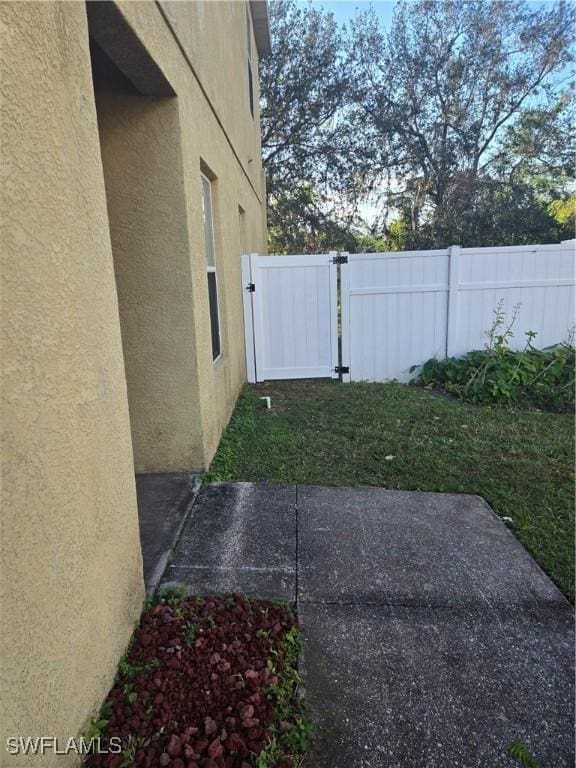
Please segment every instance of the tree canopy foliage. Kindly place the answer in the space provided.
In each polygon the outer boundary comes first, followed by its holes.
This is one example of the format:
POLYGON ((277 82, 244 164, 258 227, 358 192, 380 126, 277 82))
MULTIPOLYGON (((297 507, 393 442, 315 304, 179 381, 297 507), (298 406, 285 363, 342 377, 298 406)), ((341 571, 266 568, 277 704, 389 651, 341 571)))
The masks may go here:
POLYGON ((292 0, 276 0, 271 5, 271 29, 273 54, 260 62, 262 148, 268 186, 268 223, 272 247, 276 250, 315 250, 325 241, 342 245, 349 235, 342 214, 350 178, 361 156, 366 156, 366 147, 359 126, 354 123, 360 116, 351 113, 352 75, 346 51, 349 43, 345 30, 336 24, 333 15, 310 7, 299 6, 292 0))
POLYGON ((522 0, 458 0, 397 2, 391 27, 384 30, 372 8, 358 13, 348 28, 337 24, 332 14, 291 0, 277 0, 271 4, 272 55, 261 62, 263 158, 268 177, 270 249, 303 252, 329 248, 365 249, 429 247, 547 242, 573 236, 574 197, 570 197, 574 157, 572 59, 571 50, 574 7, 561 1, 535 8, 522 0))

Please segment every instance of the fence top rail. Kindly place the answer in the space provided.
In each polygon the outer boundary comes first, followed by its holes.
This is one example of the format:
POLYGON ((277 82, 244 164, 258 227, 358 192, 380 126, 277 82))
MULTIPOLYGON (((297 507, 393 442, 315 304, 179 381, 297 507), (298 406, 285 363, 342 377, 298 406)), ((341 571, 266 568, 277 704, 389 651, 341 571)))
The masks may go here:
MULTIPOLYGON (((448 256, 453 248, 458 248, 462 255, 509 253, 533 253, 541 251, 548 251, 571 250, 576 252, 576 239, 549 244, 534 244, 513 246, 461 247, 456 245, 443 249, 379 252, 348 253, 343 251, 338 253, 345 254, 349 260, 356 261, 379 259, 386 259, 448 256)), ((277 261, 276 266, 280 266, 281 260, 288 266, 288 259, 295 265, 299 262, 312 259, 329 260, 337 255, 337 250, 332 252, 309 254, 266 254, 252 253, 251 256, 263 264, 270 262, 277 261)))
POLYGON ((302 255, 304 254, 290 255, 269 255, 251 254, 253 267, 272 268, 276 269, 279 268, 326 266, 331 264, 337 252, 332 253, 302 255))
POLYGON ((462 248, 461 252, 466 255, 470 254, 493 253, 532 253, 542 251, 574 250, 576 247, 576 240, 568 240, 560 243, 548 244, 542 244, 515 246, 478 247, 462 248))
MULTIPOLYGON (((550 244, 534 244, 518 246, 501 246, 479 247, 460 248, 460 253, 464 255, 477 254, 518 253, 532 253, 542 251, 576 250, 576 239, 550 244)), ((349 254, 349 259, 355 261, 359 260, 382 259, 409 258, 446 256, 450 254, 452 248, 460 247, 455 245, 450 248, 440 249, 405 251, 383 252, 349 254)))
POLYGON ((303 254, 266 254, 254 253, 250 255, 260 258, 271 258, 275 259, 288 257, 291 258, 305 259, 310 258, 331 258, 337 254, 337 251, 330 252, 323 253, 303 254))
POLYGON ((407 258, 411 258, 429 256, 447 256, 451 249, 438 249, 436 250, 400 251, 392 252, 357 253, 348 255, 349 260, 356 261, 376 259, 407 258))

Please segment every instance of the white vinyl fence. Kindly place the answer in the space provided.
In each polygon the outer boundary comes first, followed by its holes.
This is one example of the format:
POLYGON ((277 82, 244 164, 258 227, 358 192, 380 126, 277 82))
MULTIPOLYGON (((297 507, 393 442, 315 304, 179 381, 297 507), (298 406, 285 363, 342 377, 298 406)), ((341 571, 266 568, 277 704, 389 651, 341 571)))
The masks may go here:
POLYGON ((409 380, 411 367, 434 357, 457 356, 483 347, 486 341, 485 331, 493 324, 495 309, 501 300, 509 321, 514 307, 520 305, 511 346, 520 348, 525 342, 525 330, 538 332, 534 345, 543 348, 566 339, 574 325, 574 240, 562 244, 495 248, 462 249, 456 245, 446 250, 350 255, 347 264, 342 265, 342 358, 351 371, 344 375, 344 380, 380 381, 390 379, 409 380))
POLYGON ((574 327, 574 240, 559 244, 488 248, 461 248, 457 246, 442 250, 346 255, 243 257, 243 284, 254 286, 254 292, 245 291, 245 309, 249 381, 283 378, 333 376, 342 371, 344 381, 410 380, 410 367, 423 364, 428 358, 459 355, 483 347, 497 307, 501 301, 509 321, 515 306, 519 306, 511 347, 523 347, 527 330, 538 333, 533 343, 540 349, 567 339, 574 327), (337 352, 337 327, 336 262, 340 262, 340 290, 342 347, 340 364, 337 352))

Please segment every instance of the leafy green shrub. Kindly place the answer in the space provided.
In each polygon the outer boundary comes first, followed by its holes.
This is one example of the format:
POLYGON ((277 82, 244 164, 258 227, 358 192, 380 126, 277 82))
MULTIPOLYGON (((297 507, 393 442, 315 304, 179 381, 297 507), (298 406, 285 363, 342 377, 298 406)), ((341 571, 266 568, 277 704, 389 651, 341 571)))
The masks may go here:
POLYGON ((571 411, 574 407, 575 353, 570 340, 542 350, 537 349, 531 344, 537 333, 527 331, 525 349, 513 352, 508 345, 514 334, 512 330, 520 306, 515 307, 511 322, 507 325, 501 302, 494 311, 495 317, 493 325, 487 333, 488 341, 484 350, 475 350, 459 358, 453 357, 442 360, 434 358, 426 362, 421 369, 414 383, 424 386, 436 386, 469 402, 513 406, 530 406, 553 411, 571 411))

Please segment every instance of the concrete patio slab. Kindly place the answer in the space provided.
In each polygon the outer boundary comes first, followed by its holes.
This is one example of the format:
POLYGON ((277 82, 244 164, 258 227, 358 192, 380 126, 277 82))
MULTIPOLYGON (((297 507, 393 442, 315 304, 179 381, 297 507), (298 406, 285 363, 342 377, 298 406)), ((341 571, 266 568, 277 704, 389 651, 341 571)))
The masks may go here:
POLYGON ((190 473, 155 473, 136 475, 136 482, 140 535, 143 558, 144 579, 147 595, 153 593, 166 567, 170 553, 176 542, 186 517, 190 510, 199 485, 198 476, 190 473))
POLYGON ((489 607, 502 603, 531 605, 566 600, 513 535, 480 497, 468 495, 391 491, 375 488, 359 488, 298 486, 299 528, 299 601, 429 606, 453 606, 472 603, 489 607))
POLYGON ((307 698, 316 722, 316 737, 309 764, 317 768, 513 768, 517 763, 505 754, 511 741, 521 741, 537 759, 540 768, 571 768, 574 764, 573 650, 571 610, 567 604, 533 608, 513 607, 490 609, 482 602, 479 607, 439 608, 384 606, 352 606, 305 604, 299 607, 304 636, 303 673, 307 698))
POLYGON ((272 486, 247 483, 218 483, 203 487, 163 577, 162 584, 176 582, 186 584, 195 594, 223 593, 237 591, 256 596, 294 601, 296 585, 296 486, 272 486))
POLYGON ((573 765, 573 620, 571 606, 485 502, 475 496, 397 492, 371 488, 333 488, 222 483, 201 488, 161 582, 184 582, 194 594, 242 591, 257 597, 297 600, 303 634, 302 673, 318 736, 308 765, 318 768, 514 768, 515 762, 505 754, 509 743, 520 740, 534 754, 542 768, 564 768, 573 765))

